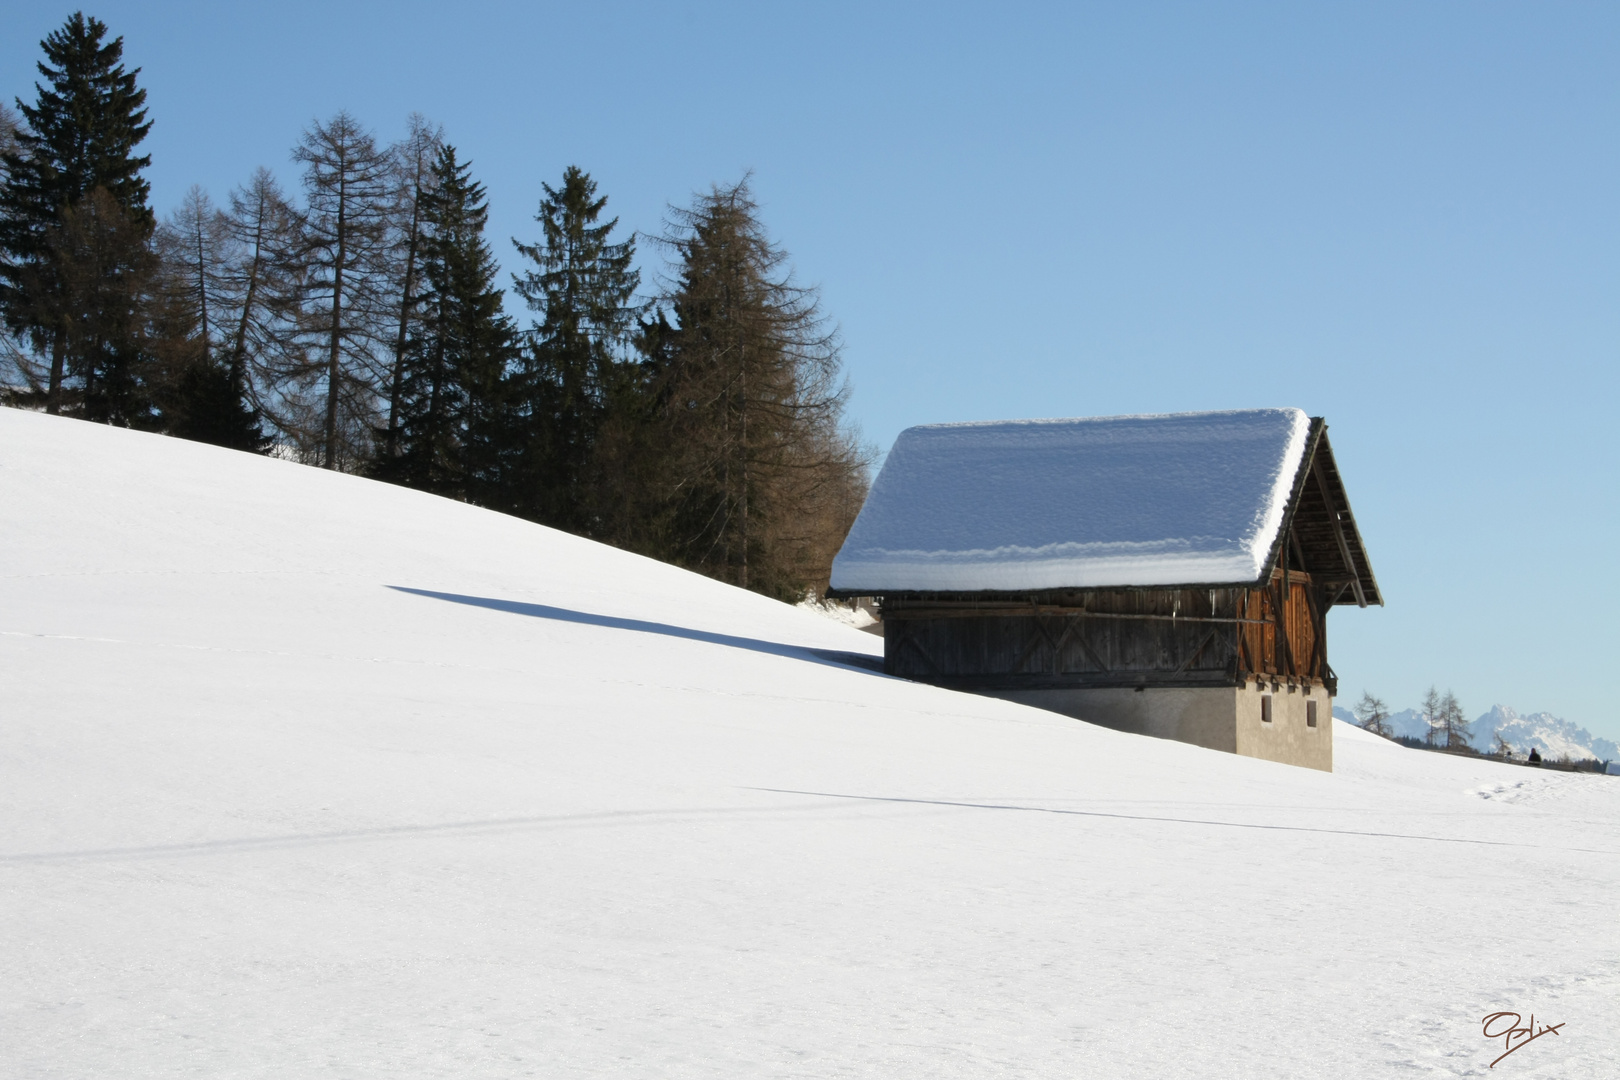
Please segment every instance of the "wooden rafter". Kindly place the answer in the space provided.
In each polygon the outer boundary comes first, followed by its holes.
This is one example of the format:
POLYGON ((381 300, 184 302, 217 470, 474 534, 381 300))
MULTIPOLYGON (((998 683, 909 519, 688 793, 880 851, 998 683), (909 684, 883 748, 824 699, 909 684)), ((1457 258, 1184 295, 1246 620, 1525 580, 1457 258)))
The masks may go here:
POLYGON ((1313 458, 1312 471, 1329 517, 1337 546, 1354 595, 1359 607, 1366 608, 1368 604, 1360 579, 1360 575, 1354 564, 1339 512, 1318 460, 1313 458))
POLYGON ((1219 632, 1219 627, 1211 629, 1191 655, 1175 670, 1174 675, 1179 675, 1188 670, 1198 659, 1202 654, 1207 646, 1215 639, 1219 632))

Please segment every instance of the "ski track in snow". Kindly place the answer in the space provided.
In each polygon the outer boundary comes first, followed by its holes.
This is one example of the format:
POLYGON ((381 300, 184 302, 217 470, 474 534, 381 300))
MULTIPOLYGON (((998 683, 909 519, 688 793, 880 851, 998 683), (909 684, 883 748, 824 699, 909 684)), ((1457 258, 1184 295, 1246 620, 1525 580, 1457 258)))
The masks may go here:
POLYGON ((1620 1077, 1619 781, 1407 750, 1336 722, 1336 772, 1322 774, 1109 731, 1030 709, 903 682, 863 669, 882 641, 826 618, 539 527, 401 489, 158 437, 0 409, 0 957, 0 1077, 1071 1077, 1620 1077), (1501 1009, 1565 1025, 1498 1064, 1479 1020, 1501 1009))

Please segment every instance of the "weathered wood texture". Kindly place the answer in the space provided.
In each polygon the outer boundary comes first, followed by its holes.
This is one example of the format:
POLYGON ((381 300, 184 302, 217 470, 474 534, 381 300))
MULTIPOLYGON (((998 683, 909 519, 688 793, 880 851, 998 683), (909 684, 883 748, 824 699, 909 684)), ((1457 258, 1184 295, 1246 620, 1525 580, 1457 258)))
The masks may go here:
POLYGON ((1306 449, 1266 572, 1253 583, 1100 589, 1060 589, 1037 593, 889 593, 879 596, 885 636, 885 671, 899 676, 969 689, 1234 686, 1253 680, 1324 686, 1336 694, 1336 679, 1327 660, 1325 614, 1334 604, 1383 604, 1326 437, 1325 423, 1313 419, 1306 449))
POLYGON ((1322 622, 1324 607, 1318 588, 1304 575, 1292 573, 1285 592, 1281 572, 1266 589, 1096 590, 1033 598, 1023 605, 955 600, 892 600, 884 603, 885 671, 899 676, 963 687, 998 688, 1237 685, 1258 676, 1331 686, 1322 622))
POLYGON ((1244 590, 1243 615, 1250 622, 1243 623, 1239 672, 1248 675, 1269 675, 1289 679, 1321 682, 1327 677, 1322 597, 1309 580, 1298 574, 1290 574, 1285 592, 1282 572, 1277 573, 1270 588, 1244 590))

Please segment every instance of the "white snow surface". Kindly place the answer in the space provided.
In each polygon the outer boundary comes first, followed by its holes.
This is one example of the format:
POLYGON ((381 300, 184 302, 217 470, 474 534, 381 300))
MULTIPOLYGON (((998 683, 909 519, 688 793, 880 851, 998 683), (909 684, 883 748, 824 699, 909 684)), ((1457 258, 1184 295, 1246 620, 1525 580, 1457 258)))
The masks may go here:
POLYGON ((821 616, 858 629, 874 626, 878 621, 871 612, 863 608, 853 606, 837 600, 829 600, 810 597, 803 600, 797 605, 800 609, 813 612, 821 616))
POLYGON ((880 640, 831 620, 544 528, 400 488, 155 436, 0 409, 0 1077, 1150 1077, 1619 1076, 1620 781, 1411 751, 1336 723, 1336 772, 1315 772, 1124 734, 1015 705, 891 679, 838 661, 838 653, 876 653, 880 640), (1564 1025, 1491 1070, 1480 1018, 1501 1009, 1564 1025))
POLYGON ((1310 421, 1298 408, 932 425, 908 428, 898 436, 832 569, 833 589, 876 594, 908 590, 972 591, 1253 582, 1260 577, 1281 523, 1305 447, 1310 421))

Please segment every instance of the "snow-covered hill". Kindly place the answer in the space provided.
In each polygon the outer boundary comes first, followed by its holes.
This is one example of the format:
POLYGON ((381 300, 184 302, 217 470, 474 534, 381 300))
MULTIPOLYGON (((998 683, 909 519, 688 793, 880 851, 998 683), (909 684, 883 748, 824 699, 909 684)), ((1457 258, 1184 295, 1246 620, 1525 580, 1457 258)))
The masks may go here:
MULTIPOLYGON (((1533 746, 1545 757, 1555 760, 1567 756, 1572 759, 1620 760, 1620 747, 1615 742, 1595 736, 1585 728, 1546 712, 1521 715, 1510 707, 1497 704, 1469 725, 1469 742, 1473 748, 1487 754, 1497 752, 1496 732, 1519 754, 1527 754, 1533 746)), ((1407 709, 1390 715, 1389 722, 1392 735, 1425 740, 1430 730, 1424 713, 1418 709, 1407 709)), ((1355 714, 1342 706, 1335 706, 1335 717, 1350 723, 1356 723, 1355 714)))
POLYGON ((1331 775, 1117 733, 1042 712, 886 678, 849 659, 881 648, 875 636, 668 567, 496 514, 364 480, 126 431, 0 409, 0 1077, 1293 1077, 1488 1075, 1480 1016, 1509 1009, 1566 1027, 1509 1058, 1515 1076, 1620 1076, 1613 1012, 1620 982, 1613 899, 1620 891, 1620 781, 1408 751, 1340 724, 1331 775))
MULTIPOLYGON (((1428 735, 1429 727, 1421 711, 1413 708, 1390 714, 1387 722, 1392 735, 1397 737, 1423 739, 1428 735)), ((1334 705, 1333 714, 1336 719, 1348 724, 1359 724, 1359 720, 1351 709, 1343 705, 1334 705)))

